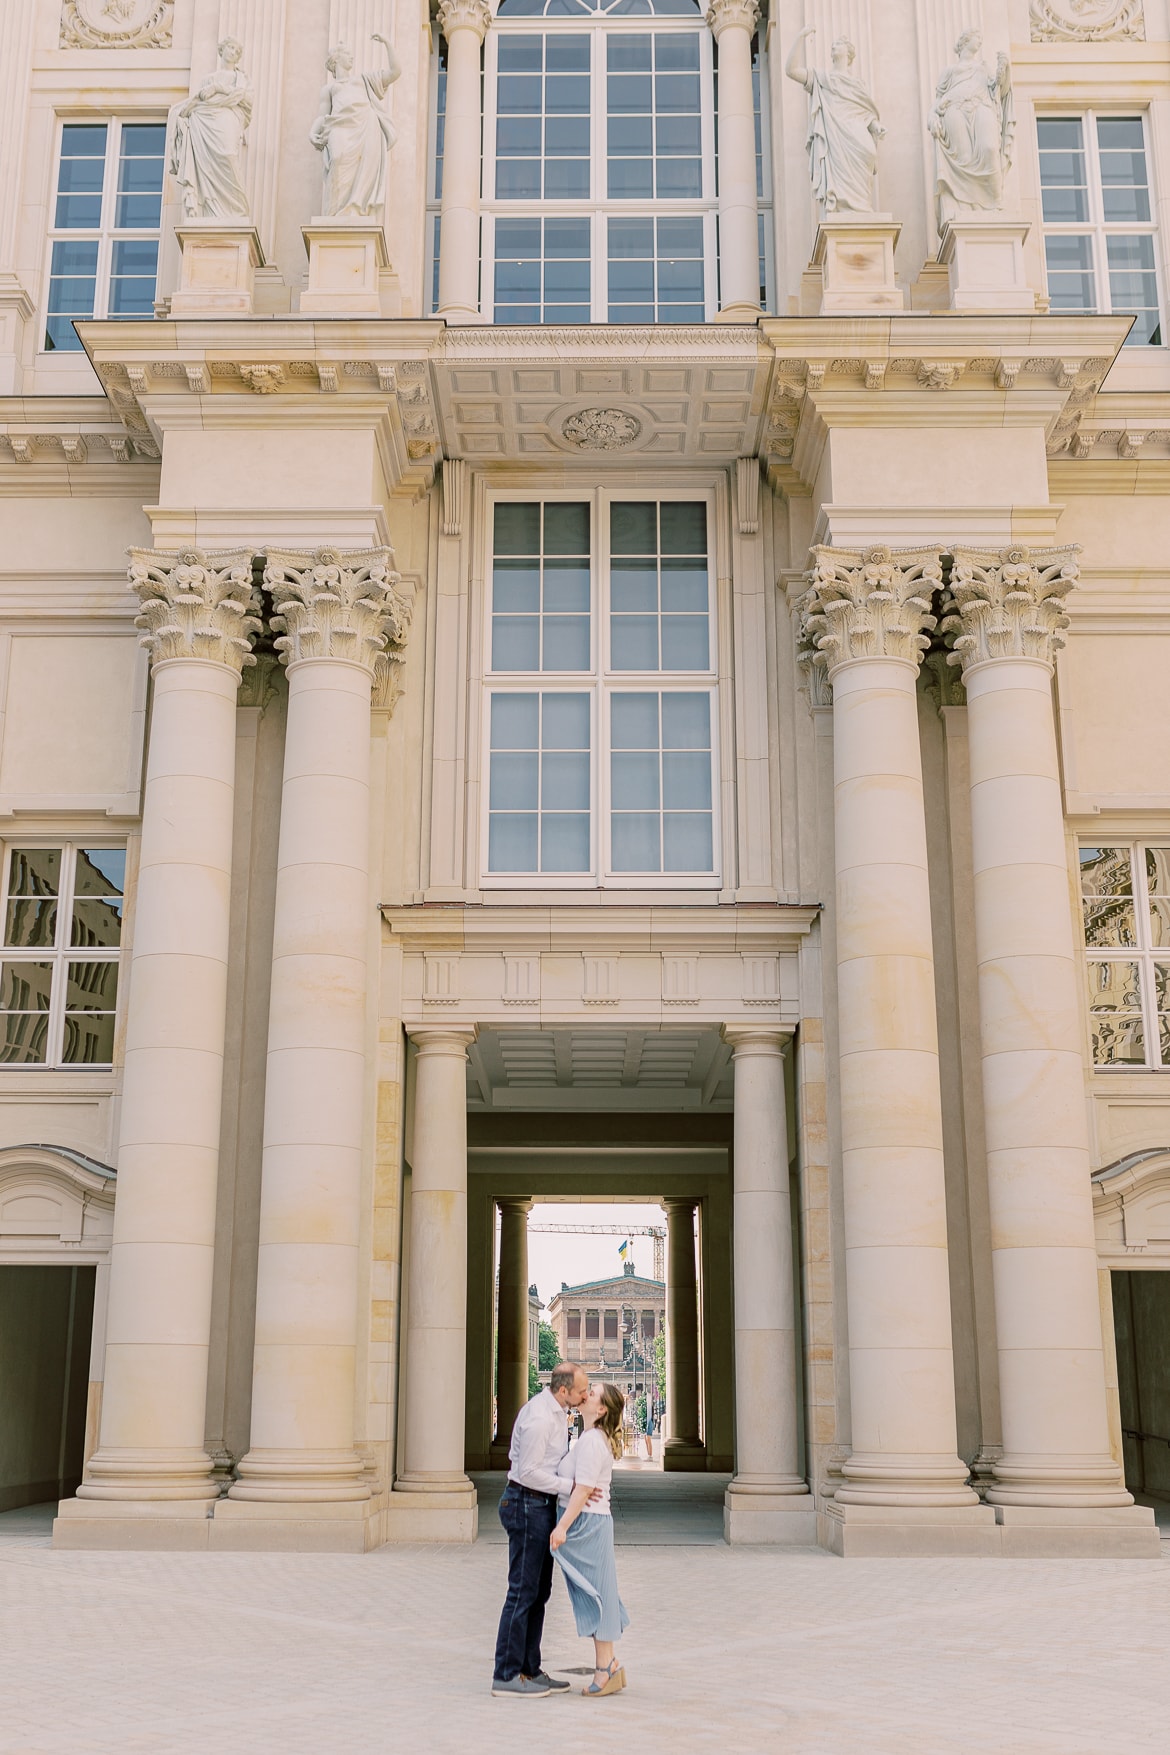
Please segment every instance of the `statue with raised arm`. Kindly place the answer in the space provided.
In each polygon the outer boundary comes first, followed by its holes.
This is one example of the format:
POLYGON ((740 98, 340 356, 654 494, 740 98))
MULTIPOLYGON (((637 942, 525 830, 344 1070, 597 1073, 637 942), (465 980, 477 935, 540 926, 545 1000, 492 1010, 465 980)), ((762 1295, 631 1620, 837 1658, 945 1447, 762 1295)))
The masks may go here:
POLYGON ((1005 173, 1011 168, 1015 124, 1010 67, 1007 55, 1000 53, 993 71, 981 59, 983 40, 979 30, 967 30, 956 43, 957 61, 940 76, 927 128, 936 141, 936 192, 939 229, 949 220, 975 213, 1000 210, 1003 206, 1005 173))
POLYGON ((786 74, 809 92, 809 128, 807 146, 813 190, 822 216, 843 212, 866 213, 874 212, 873 188, 877 162, 876 144, 885 134, 874 99, 852 70, 857 48, 844 36, 831 45, 831 71, 818 71, 805 65, 804 42, 817 34, 812 28, 801 31, 787 61, 786 74))
POLYGON ((219 67, 176 112, 169 169, 182 190, 184 214, 187 219, 247 220, 250 206, 242 181, 242 160, 246 133, 252 114, 253 92, 248 78, 239 68, 242 44, 229 36, 218 43, 219 67))
POLYGON ((310 143, 324 154, 324 214, 331 217, 381 217, 386 203, 389 155, 397 136, 381 103, 386 91, 403 71, 391 45, 383 36, 374 35, 371 40, 382 45, 388 62, 384 68, 359 76, 354 73, 354 55, 345 45, 334 48, 326 63, 329 78, 321 93, 321 113, 310 131, 310 143))

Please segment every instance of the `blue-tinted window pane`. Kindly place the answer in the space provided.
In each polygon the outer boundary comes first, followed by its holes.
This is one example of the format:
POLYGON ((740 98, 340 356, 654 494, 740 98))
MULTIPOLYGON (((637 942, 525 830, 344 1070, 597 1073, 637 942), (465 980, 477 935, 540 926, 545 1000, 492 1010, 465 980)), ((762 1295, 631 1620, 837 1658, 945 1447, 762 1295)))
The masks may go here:
POLYGON ((1052 312, 1072 311, 1091 312, 1096 309, 1092 239, 1085 235, 1050 234, 1045 240, 1048 292, 1052 312))
POLYGON ((496 322, 503 324, 554 322, 588 322, 591 315, 590 221, 586 220, 497 220, 494 293, 496 322))
POLYGON ((538 818, 537 814, 493 813, 489 820, 489 871, 496 873, 535 873, 538 868, 538 818))
POLYGON ((611 704, 611 744, 614 749, 655 750, 659 749, 659 696, 655 693, 620 693, 613 696, 611 704))
POLYGON ((611 199, 698 198, 702 196, 701 123, 698 33, 626 36, 615 32, 607 38, 607 191, 611 199))
POLYGON ((542 725, 542 747, 546 750, 588 750, 590 743, 590 696, 581 694, 545 694, 543 698, 542 725))
POLYGON ((661 819, 657 813, 628 813, 614 811, 611 823, 611 854, 613 870, 617 873, 652 873, 661 870, 661 819))
POLYGON ((165 129, 162 125, 128 125, 122 129, 115 222, 118 229, 152 229, 160 225, 164 159, 165 129))
POLYGON ((492 697, 491 710, 491 746, 493 750, 533 750, 538 749, 539 695, 533 694, 497 694, 492 697))
POLYGON ((1080 119, 1041 119, 1037 121, 1043 217, 1048 223, 1083 223, 1088 217, 1088 170, 1083 138, 1083 126, 1080 119))
POLYGON ((663 819, 663 869, 665 873, 708 872, 713 871, 713 831, 712 818, 709 812, 673 813, 667 811, 663 819))
POLYGON ((1106 239, 1111 305, 1114 313, 1135 313, 1136 320, 1128 338, 1131 344, 1160 344, 1161 338, 1154 240, 1150 234, 1111 235, 1106 239))
POLYGON ((97 241, 56 240, 52 250, 45 344, 46 350, 78 351, 81 345, 72 326, 71 318, 92 316, 96 291, 97 241))
POLYGON ((711 746, 710 729, 710 697, 705 693, 663 694, 662 701, 662 740, 664 750, 709 750, 711 746))
POLYGON ((158 243, 153 240, 114 240, 108 314, 113 317, 152 317, 156 285, 158 243))
POLYGON ((103 124, 68 124, 63 127, 54 221, 55 227, 73 229, 97 228, 100 224, 108 128, 103 124))

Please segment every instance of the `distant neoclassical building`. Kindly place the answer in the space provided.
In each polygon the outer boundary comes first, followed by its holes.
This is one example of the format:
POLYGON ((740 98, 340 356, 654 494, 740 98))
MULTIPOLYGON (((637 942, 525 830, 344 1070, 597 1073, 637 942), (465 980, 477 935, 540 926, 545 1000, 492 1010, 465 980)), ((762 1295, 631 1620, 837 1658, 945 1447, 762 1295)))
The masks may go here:
POLYGON ((1151 1503, 1170 1495, 1170 1413, 1157 1381, 1170 1330, 1170 675, 1167 16, 1162 0, 770 0, 399 0, 33 0, 0 8, 0 840, 0 1505, 61 1496, 54 1540, 68 1546, 363 1550, 388 1540, 471 1540, 478 1513, 469 1471, 499 1459, 528 1381, 526 1212, 533 1199, 636 1201, 666 1208, 672 1406, 694 1399, 694 1465, 730 1469, 728 1539, 822 1543, 843 1554, 1149 1555, 1158 1552, 1151 1503))
MULTIPOLYGON (((612 1278, 570 1286, 564 1283, 548 1304, 549 1321, 555 1332, 562 1358, 582 1363, 591 1374, 615 1383, 627 1397, 645 1395, 657 1402, 655 1355, 657 1337, 666 1332, 666 1284, 637 1276, 633 1263, 627 1263, 622 1273, 612 1278)), ((697 1353, 686 1380, 688 1412, 682 1423, 684 1432, 689 1425, 691 1446, 699 1442, 698 1358, 697 1353)), ((676 1321, 676 1328, 698 1340, 697 1309, 688 1322, 676 1321)), ((671 1461, 680 1467, 680 1448, 676 1443, 671 1461)), ((686 1466, 691 1466, 695 1458, 688 1447, 686 1466)))

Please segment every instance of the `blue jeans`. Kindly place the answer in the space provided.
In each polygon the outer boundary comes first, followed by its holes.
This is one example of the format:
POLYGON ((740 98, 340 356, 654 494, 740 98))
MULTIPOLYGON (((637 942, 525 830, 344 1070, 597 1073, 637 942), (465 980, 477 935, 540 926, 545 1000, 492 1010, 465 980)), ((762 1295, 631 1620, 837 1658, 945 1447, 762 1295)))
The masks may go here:
POLYGON ((508 1589, 500 1621, 495 1654, 494 1680, 513 1680, 517 1675, 534 1676, 542 1670, 540 1646, 545 1610, 551 1592, 553 1568, 549 1539, 557 1518, 557 1503, 551 1496, 539 1495, 509 1482, 499 1505, 499 1516, 509 1540, 509 1566, 508 1589))

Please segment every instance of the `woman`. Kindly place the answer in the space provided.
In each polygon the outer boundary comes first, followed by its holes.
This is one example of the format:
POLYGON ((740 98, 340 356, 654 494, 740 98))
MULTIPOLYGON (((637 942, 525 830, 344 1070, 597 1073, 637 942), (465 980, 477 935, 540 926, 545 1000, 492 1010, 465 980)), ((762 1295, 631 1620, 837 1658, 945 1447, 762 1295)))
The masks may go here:
POLYGON ((595 1697, 619 1692, 626 1684, 625 1668, 619 1665, 613 1647, 630 1620, 618 1594, 610 1488, 614 1460, 620 1453, 620 1429, 625 1399, 613 1384, 593 1384, 581 1409, 586 1431, 558 1467, 558 1475, 564 1484, 559 1500, 560 1517, 550 1536, 550 1547, 565 1576, 579 1635, 594 1638, 596 1666, 592 1682, 581 1693, 595 1697), (600 1496, 588 1503, 595 1490, 600 1496))
POLYGON ((173 139, 170 171, 183 190, 184 217, 235 220, 247 219, 250 205, 241 178, 242 155, 253 104, 252 86, 239 65, 243 50, 238 41, 228 36, 218 44, 219 67, 178 110, 173 139))
POLYGON ((403 71, 388 39, 374 34, 371 39, 386 51, 387 67, 356 77, 352 52, 342 45, 334 49, 325 63, 330 77, 321 95, 322 112, 310 131, 311 144, 323 153, 325 170, 324 214, 331 217, 381 217, 386 198, 388 156, 397 136, 380 103, 389 87, 403 71))

